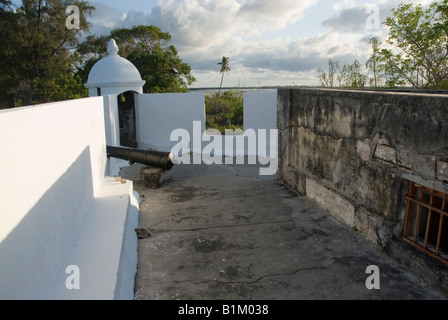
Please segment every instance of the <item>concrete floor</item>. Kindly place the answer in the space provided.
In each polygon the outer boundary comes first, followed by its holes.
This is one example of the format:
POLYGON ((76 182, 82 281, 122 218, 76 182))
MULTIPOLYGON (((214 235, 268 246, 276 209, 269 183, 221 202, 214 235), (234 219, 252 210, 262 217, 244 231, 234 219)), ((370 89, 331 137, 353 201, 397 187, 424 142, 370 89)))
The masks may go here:
POLYGON ((412 299, 448 299, 444 295, 421 282, 400 267, 360 234, 336 220, 309 200, 278 183, 275 176, 264 177, 259 175, 257 166, 231 165, 177 165, 171 171, 171 180, 157 190, 146 189, 139 180, 139 164, 121 170, 121 176, 134 181, 135 190, 139 192, 142 198, 140 218, 140 228, 149 229, 151 237, 139 240, 139 261, 135 289, 135 300, 289 300, 307 299, 311 300, 340 299, 346 300, 379 299, 393 300, 412 299), (366 268, 371 265, 378 266, 380 273, 380 289, 366 289, 366 280, 371 275, 366 273, 366 268))

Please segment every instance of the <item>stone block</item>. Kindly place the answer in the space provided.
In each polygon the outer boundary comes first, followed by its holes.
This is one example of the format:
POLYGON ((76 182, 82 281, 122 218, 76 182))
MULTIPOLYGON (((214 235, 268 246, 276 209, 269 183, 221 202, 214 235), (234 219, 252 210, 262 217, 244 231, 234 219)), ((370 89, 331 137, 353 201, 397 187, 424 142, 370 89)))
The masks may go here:
POLYGON ((370 161, 371 159, 371 150, 369 142, 369 140, 364 140, 366 141, 358 141, 356 146, 356 150, 361 159, 365 161, 370 161))
POLYGON ((321 207, 326 210, 332 215, 346 224, 351 227, 353 227, 355 222, 355 209, 354 205, 350 202, 346 200, 339 194, 334 191, 327 188, 311 179, 306 179, 306 196, 310 199, 315 202, 321 207))
POLYGON ((358 207, 355 212, 355 227, 368 239, 384 248, 386 247, 389 241, 392 237, 390 223, 387 222, 387 219, 366 209, 362 207, 358 207))
POLYGON ((429 155, 418 154, 414 163, 413 164, 413 170, 414 172, 427 177, 430 178, 435 178, 436 176, 436 170, 437 161, 435 156, 429 155))
POLYGON ((407 150, 403 149, 404 150, 398 150, 397 159, 398 157, 398 164, 402 167, 414 172, 419 175, 424 176, 428 178, 434 178, 435 174, 436 158, 432 155, 425 154, 421 154, 415 151, 411 150, 407 150))
POLYGON ((298 171, 293 169, 289 169, 287 172, 287 176, 285 176, 285 181, 289 187, 301 194, 306 196, 306 177, 298 172, 298 171))
POLYGON ((150 167, 142 167, 140 171, 140 177, 145 187, 152 189, 157 189, 161 187, 164 183, 170 179, 170 171, 169 171, 162 169, 150 167))
POLYGON ((378 144, 375 151, 374 157, 381 160, 395 164, 397 164, 397 149, 391 146, 380 144, 378 144))
POLYGON ((380 243, 378 236, 377 231, 375 227, 378 216, 361 207, 355 213, 355 225, 356 229, 362 233, 365 237, 374 243, 380 243))
POLYGON ((399 149, 397 152, 397 162, 400 167, 407 170, 413 171, 414 169, 413 163, 415 162, 415 152, 408 150, 403 149, 399 149))
POLYGON ((437 165, 437 178, 441 180, 448 180, 448 161, 446 161, 438 160, 437 165))

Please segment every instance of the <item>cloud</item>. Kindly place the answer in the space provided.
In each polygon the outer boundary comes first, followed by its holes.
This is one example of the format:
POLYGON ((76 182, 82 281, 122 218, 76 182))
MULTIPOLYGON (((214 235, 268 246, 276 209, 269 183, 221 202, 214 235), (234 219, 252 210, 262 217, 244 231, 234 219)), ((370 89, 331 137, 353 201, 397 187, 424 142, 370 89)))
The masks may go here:
POLYGON ((343 9, 351 8, 356 6, 356 0, 342 0, 333 5, 332 9, 336 11, 340 11, 343 9))
POLYGON ((234 21, 234 17, 240 5, 235 1, 231 0, 223 1, 192 0, 182 2, 167 1, 166 3, 159 3, 159 8, 150 16, 150 21, 157 21, 162 29, 170 32, 178 45, 188 49, 198 47, 208 47, 220 42, 226 42, 238 27, 245 28, 234 21))
MULTIPOLYGON (((328 27, 332 30, 340 32, 365 32, 367 28, 366 29, 366 24, 367 20, 371 14, 370 11, 366 11, 368 8, 365 6, 360 6, 356 7, 342 10, 338 15, 328 19, 324 20, 322 23, 323 26, 328 27)), ((381 13, 377 18, 381 19, 381 13)))
MULTIPOLYGON (((397 7, 404 1, 400 0, 394 0, 388 1, 384 0, 380 0, 375 3, 364 4, 358 6, 354 0, 342 0, 334 5, 333 8, 335 11, 339 11, 338 15, 334 16, 323 21, 322 25, 332 30, 340 32, 355 32, 360 33, 369 31, 370 30, 366 27, 374 21, 371 19, 377 19, 380 21, 375 21, 379 27, 377 31, 384 29, 383 23, 387 17, 392 15, 392 9, 397 7)), ((417 4, 427 5, 429 0, 413 0, 411 1, 407 1, 417 4)))
MULTIPOLYGON (((263 73, 274 75, 279 74, 285 75, 289 73, 291 77, 301 74, 312 74, 319 68, 326 68, 330 58, 340 62, 350 64, 356 59, 361 59, 358 57, 368 56, 370 48, 367 41, 361 43, 358 36, 346 35, 335 33, 326 34, 294 40, 277 39, 244 44, 238 46, 234 54, 230 55, 230 63, 233 74, 240 70, 244 70, 246 76, 250 74, 255 74, 259 75, 263 73)), ((210 58, 204 59, 190 55, 185 57, 194 70, 210 71, 210 75, 218 71, 217 63, 220 57, 219 55, 210 58)))
POLYGON ((320 1, 316 0, 302 1, 304 0, 278 0, 274 1, 270 0, 246 0, 241 6, 236 16, 245 20, 253 22, 255 21, 258 24, 267 25, 273 28, 282 28, 289 24, 294 23, 303 18, 305 10, 316 5, 320 1))
MULTIPOLYGON (((325 20, 323 16, 318 15, 327 29, 326 33, 322 33, 311 36, 302 36, 292 33, 287 36, 281 30, 299 31, 309 25, 300 25, 302 19, 306 19, 307 10, 311 10, 320 1, 282 0, 277 1, 257 0, 188 0, 184 1, 166 0, 159 3, 148 11, 133 11, 123 12, 100 2, 96 2, 97 11, 93 17, 95 33, 108 34, 112 28, 121 27, 129 28, 135 25, 155 25, 172 35, 171 43, 177 48, 182 59, 192 67, 192 73, 198 80, 195 86, 213 86, 215 77, 219 80, 219 62, 223 55, 230 57, 231 71, 225 78, 224 86, 231 86, 241 82, 247 85, 256 85, 258 81, 264 84, 271 78, 271 85, 287 83, 310 84, 316 81, 316 69, 321 68, 325 69, 330 58, 345 63, 352 63, 356 59, 368 58, 370 47, 365 39, 367 32, 361 32, 368 16, 365 11, 365 6, 353 6, 354 0, 343 0, 334 5, 339 10, 336 15, 325 20)), ((378 4, 383 11, 394 6, 384 2, 378 4)))
POLYGON ((304 17, 305 10, 317 4, 319 0, 300 1, 294 0, 280 0, 276 1, 266 0, 248 0, 244 1, 228 0, 213 1, 209 0, 193 0, 183 1, 168 0, 160 2, 148 12, 131 11, 123 14, 100 2, 94 3, 98 8, 97 12, 102 12, 102 14, 94 14, 95 25, 94 30, 104 32, 113 27, 129 27, 140 24, 151 24, 156 25, 164 31, 170 32, 176 44, 186 50, 193 50, 198 47, 208 47, 231 40, 235 36, 243 38, 260 36, 269 31, 281 29, 287 25, 291 25, 304 17), (108 23, 104 17, 109 17, 108 23))
POLYGON ((113 29, 118 27, 122 22, 126 14, 117 9, 106 4, 101 2, 96 2, 92 5, 94 5, 95 9, 92 14, 92 17, 88 19, 92 24, 90 32, 94 34, 102 35, 107 34, 113 29))

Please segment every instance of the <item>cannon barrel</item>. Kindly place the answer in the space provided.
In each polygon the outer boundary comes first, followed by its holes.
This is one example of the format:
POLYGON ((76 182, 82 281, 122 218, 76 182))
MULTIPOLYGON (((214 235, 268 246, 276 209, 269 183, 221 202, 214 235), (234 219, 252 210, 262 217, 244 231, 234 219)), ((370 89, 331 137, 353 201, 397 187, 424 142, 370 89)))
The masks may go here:
POLYGON ((121 159, 129 161, 132 164, 137 163, 149 166, 167 170, 171 170, 174 165, 172 161, 173 155, 171 152, 165 152, 150 150, 146 150, 131 148, 123 147, 107 146, 107 153, 108 157, 112 157, 121 159))

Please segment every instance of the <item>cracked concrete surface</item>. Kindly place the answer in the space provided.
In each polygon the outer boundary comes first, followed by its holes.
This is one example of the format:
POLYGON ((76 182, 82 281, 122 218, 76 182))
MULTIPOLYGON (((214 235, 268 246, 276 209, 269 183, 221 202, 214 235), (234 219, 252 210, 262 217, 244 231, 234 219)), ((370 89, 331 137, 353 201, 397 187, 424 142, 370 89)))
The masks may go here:
POLYGON ((151 237, 139 240, 139 261, 135 289, 135 300, 227 300, 366 299, 446 299, 447 297, 423 283, 401 268, 374 245, 359 234, 336 220, 309 200, 299 195, 277 182, 275 176, 259 176, 258 165, 178 165, 171 170, 171 180, 159 189, 145 189, 139 178, 140 166, 134 166, 122 169, 121 176, 134 181, 135 188, 142 197, 140 220, 140 228, 148 229, 151 237), (365 283, 370 274, 366 274, 366 268, 370 265, 377 265, 380 271, 380 290, 367 290, 365 283))

